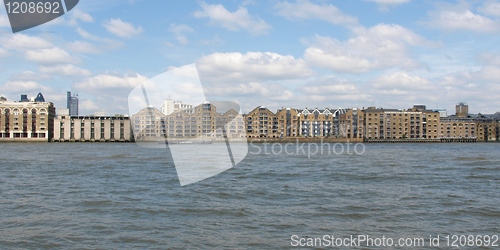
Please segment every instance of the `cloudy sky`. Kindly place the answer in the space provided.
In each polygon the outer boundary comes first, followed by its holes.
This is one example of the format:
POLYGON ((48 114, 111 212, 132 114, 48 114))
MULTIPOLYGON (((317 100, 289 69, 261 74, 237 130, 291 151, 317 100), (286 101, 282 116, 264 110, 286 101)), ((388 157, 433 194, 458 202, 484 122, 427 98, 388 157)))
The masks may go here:
POLYGON ((494 113, 500 109, 500 1, 367 0, 355 1, 272 0, 268 1, 236 0, 229 1, 83 0, 67 14, 44 25, 13 34, 4 7, 0 7, 0 94, 17 101, 20 94, 35 96, 40 90, 47 100, 55 103, 56 107, 65 108, 66 90, 80 94, 80 114, 92 114, 97 110, 105 110, 107 114, 128 113, 127 97, 131 90, 140 83, 170 69, 195 63, 200 75, 205 94, 209 100, 239 101, 244 113, 259 105, 264 105, 274 110, 281 107, 311 108, 340 107, 364 107, 407 108, 415 104, 425 104, 431 108, 445 108, 453 114, 456 102, 466 101, 471 112, 494 113))

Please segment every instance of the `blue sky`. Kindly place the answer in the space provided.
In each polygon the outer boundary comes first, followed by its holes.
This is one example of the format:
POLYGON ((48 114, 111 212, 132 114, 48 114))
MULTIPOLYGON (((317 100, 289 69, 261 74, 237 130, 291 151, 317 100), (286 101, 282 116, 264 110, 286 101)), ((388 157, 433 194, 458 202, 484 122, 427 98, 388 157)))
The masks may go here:
POLYGON ((92 114, 98 110, 105 110, 107 114, 127 113, 127 94, 141 82, 173 68, 196 63, 207 99, 238 101, 246 112, 259 105, 264 105, 274 110, 282 107, 309 108, 378 106, 388 108, 408 108, 415 104, 424 104, 432 108, 445 108, 453 114, 456 102, 468 102, 471 112, 493 113, 500 110, 500 100, 497 93, 500 89, 500 1, 432 1, 398 0, 332 1, 295 0, 281 1, 161 1, 157 0, 103 1, 82 0, 73 10, 61 17, 41 26, 12 34, 4 7, 0 7, 0 94, 17 101, 22 93, 33 97, 40 91, 58 107, 65 108, 66 89, 80 94, 80 114, 92 114))

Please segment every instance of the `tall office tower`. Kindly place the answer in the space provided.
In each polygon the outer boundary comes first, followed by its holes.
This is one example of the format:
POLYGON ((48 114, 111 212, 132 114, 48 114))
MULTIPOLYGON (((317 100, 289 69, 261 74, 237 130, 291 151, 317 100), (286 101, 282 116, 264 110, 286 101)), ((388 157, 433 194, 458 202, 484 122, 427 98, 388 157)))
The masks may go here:
POLYGON ((70 91, 68 91, 67 94, 67 109, 69 109, 69 115, 72 116, 78 116, 78 97, 79 96, 75 95, 72 96, 70 91))
POLYGON ((45 100, 43 94, 40 92, 39 92, 35 99, 35 102, 45 102, 45 100))
POLYGON ((29 100, 27 96, 28 95, 22 94, 21 97, 20 102, 29 102, 29 100))

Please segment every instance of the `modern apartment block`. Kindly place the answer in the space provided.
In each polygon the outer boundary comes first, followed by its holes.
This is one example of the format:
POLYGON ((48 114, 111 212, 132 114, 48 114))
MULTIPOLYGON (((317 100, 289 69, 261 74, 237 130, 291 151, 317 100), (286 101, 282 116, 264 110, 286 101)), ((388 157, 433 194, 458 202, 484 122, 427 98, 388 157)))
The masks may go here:
POLYGON ((248 113, 244 115, 247 137, 252 138, 272 138, 295 137, 326 137, 339 135, 339 117, 346 111, 342 109, 306 109, 300 110, 292 108, 286 108, 278 109, 276 113, 263 106, 258 106, 248 113))
POLYGON ((298 118, 300 135, 306 137, 321 137, 332 136, 334 133, 334 112, 327 108, 323 110, 320 110, 317 108, 313 110, 306 109, 302 110, 299 110, 298 118))
POLYGON ((145 140, 156 140, 161 138, 165 138, 166 130, 166 116, 159 110, 151 106, 141 110, 137 114, 133 115, 131 121, 135 139, 136 141, 145 140))
POLYGON ((278 119, 274 113, 270 110, 263 106, 258 106, 248 113, 244 115, 246 126, 246 131, 247 137, 252 138, 261 138, 259 137, 268 138, 275 138, 279 137, 278 132, 278 119))
POLYGON ((184 110, 180 109, 168 115, 166 115, 154 107, 148 107, 133 115, 132 120, 132 127, 137 141, 144 140, 159 140, 164 138, 177 139, 183 139, 187 138, 192 139, 203 139, 222 138, 226 137, 231 138, 240 138, 245 137, 245 130, 243 118, 236 110, 232 109, 218 111, 216 106, 208 101, 195 107, 189 113, 184 110))
POLYGON ((32 101, 28 100, 26 94, 21 98, 22 102, 10 102, 3 98, 0 99, 0 141, 50 141, 53 137, 54 126, 55 108, 52 102, 45 102, 43 96, 40 92, 35 100, 32 101), (42 101, 44 102, 36 102, 36 100, 42 101))
POLYGON ((189 114, 192 114, 194 110, 193 109, 193 105, 182 103, 182 101, 176 101, 172 100, 169 98, 162 103, 161 112, 165 115, 169 115, 177 111, 181 110, 189 114))
POLYGON ((54 137, 51 141, 60 142, 129 142, 134 140, 129 117, 121 116, 57 116, 54 121, 54 137))
POLYGON ((298 124, 299 116, 298 118, 299 112, 297 109, 291 108, 282 108, 277 111, 275 115, 278 123, 277 132, 281 138, 286 137, 294 137, 298 136, 299 132, 299 128, 298 124))
POLYGON ((370 139, 425 139, 438 138, 439 112, 425 109, 425 106, 415 106, 414 108, 405 110, 391 109, 386 109, 370 107, 364 110, 365 116, 364 125, 365 123, 365 138, 370 139))
MULTIPOLYGON (((360 139, 364 138, 365 129, 366 127, 364 122, 365 116, 365 112, 357 108, 350 108, 352 109, 342 110, 344 112, 340 112, 338 125, 339 123, 338 133, 334 134, 338 137, 350 139, 360 139)), ((374 112, 376 110, 370 110, 374 112)))

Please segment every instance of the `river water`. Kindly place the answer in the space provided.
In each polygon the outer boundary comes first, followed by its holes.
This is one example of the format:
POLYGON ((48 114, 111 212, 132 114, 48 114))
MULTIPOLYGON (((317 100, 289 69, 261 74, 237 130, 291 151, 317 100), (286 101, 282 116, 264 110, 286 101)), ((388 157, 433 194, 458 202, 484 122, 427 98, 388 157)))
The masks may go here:
POLYGON ((8 143, 0 145, 0 249, 128 249, 132 248, 173 249, 207 249, 211 248, 250 249, 265 249, 288 248, 327 235, 338 237, 367 235, 371 237, 412 238, 422 237, 428 242, 429 237, 441 236, 441 247, 445 248, 444 236, 449 235, 500 235, 500 144, 492 143, 448 144, 365 144, 362 152, 352 153, 306 155, 299 152, 274 154, 263 144, 253 144, 246 158, 235 167, 214 177, 186 186, 180 186, 174 165, 168 151, 144 148, 132 143, 39 143, 27 144, 8 143))

